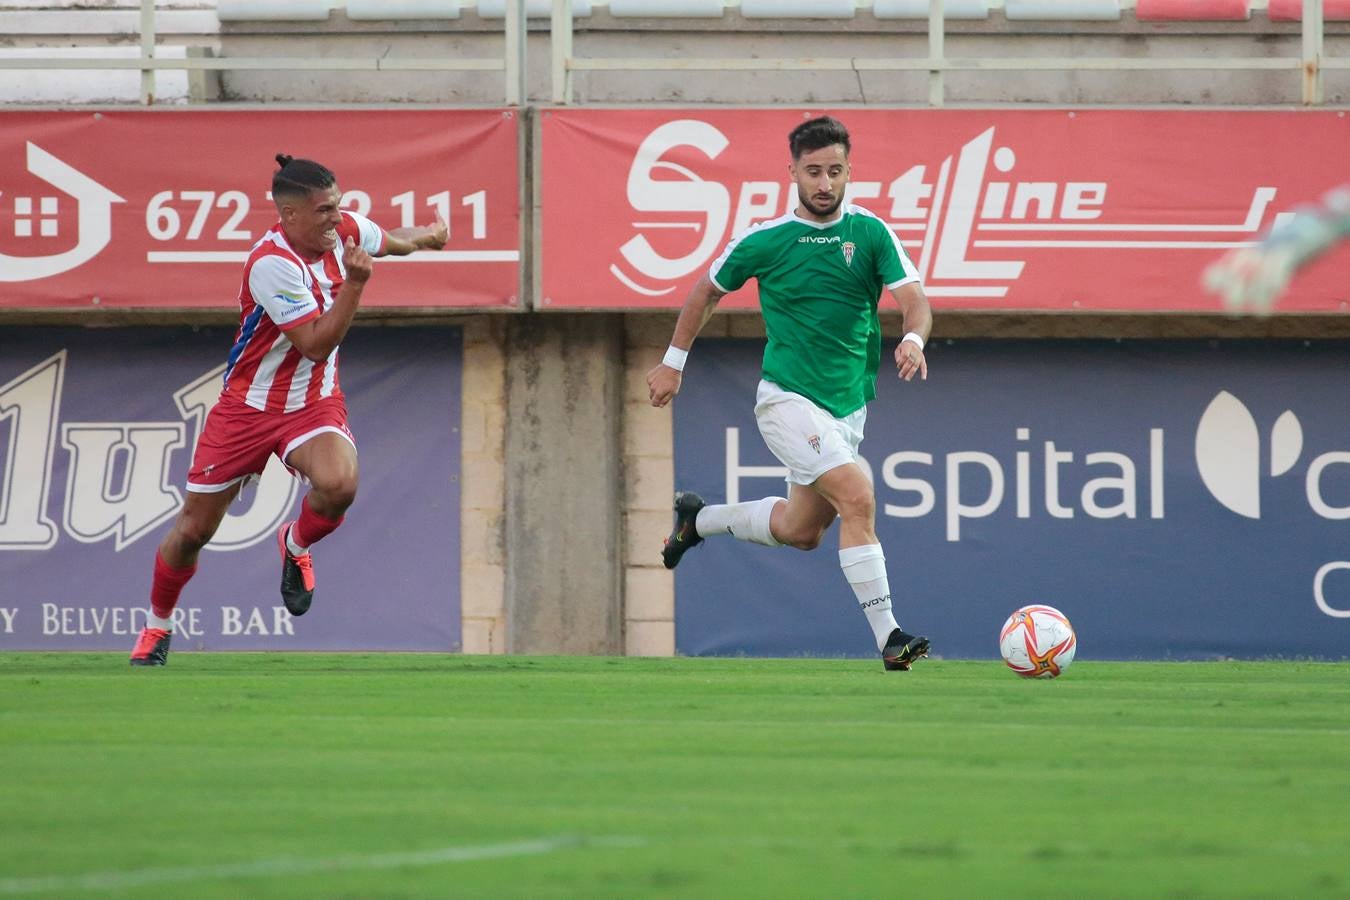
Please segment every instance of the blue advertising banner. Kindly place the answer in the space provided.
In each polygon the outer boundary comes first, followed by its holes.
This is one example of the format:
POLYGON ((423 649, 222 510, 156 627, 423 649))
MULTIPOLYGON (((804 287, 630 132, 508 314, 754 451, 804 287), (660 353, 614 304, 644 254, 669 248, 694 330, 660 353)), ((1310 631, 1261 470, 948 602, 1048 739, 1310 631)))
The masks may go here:
MULTIPOLYGON (((181 506, 188 463, 206 412, 217 398, 233 328, 6 328, 0 340, 0 650, 127 650, 143 625, 156 547, 181 506)), ((460 646, 459 432, 462 343, 458 328, 354 328, 342 345, 341 379, 359 452, 361 487, 344 525, 313 549, 317 584, 314 606, 303 618, 290 618, 280 601, 276 529, 297 514, 304 487, 274 459, 256 488, 246 488, 201 558, 179 604, 174 650, 458 650, 460 646)))
MULTIPOLYGON (((885 550, 896 615, 904 628, 930 635, 935 657, 997 658, 997 631, 1011 611, 1028 603, 1047 603, 1065 612, 1079 633, 1078 659, 1350 658, 1350 346, 1332 341, 938 341, 929 349, 930 379, 903 384, 884 368, 860 449, 877 487, 877 532, 885 550)), ((687 655, 875 656, 871 634, 839 569, 834 527, 811 554, 714 537, 686 556, 676 574, 676 644, 687 655)), ((752 411, 763 341, 700 340, 675 405, 675 485, 717 503, 786 494, 782 468, 760 439, 752 411)))

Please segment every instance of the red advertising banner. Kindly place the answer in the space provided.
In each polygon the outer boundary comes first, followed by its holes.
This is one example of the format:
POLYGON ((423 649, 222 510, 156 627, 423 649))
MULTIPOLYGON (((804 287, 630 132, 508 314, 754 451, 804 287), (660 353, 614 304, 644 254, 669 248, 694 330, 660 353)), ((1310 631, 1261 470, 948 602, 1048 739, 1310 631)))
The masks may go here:
MULTIPOLYGON (((852 136, 850 198, 888 221, 918 266, 935 307, 953 309, 1220 312, 1222 305, 1200 285, 1201 271, 1228 248, 1245 245, 1287 211, 1350 179, 1350 119, 1336 111, 944 110, 846 110, 837 113, 852 136)), ((750 224, 792 211, 798 199, 788 173, 787 133, 820 111, 752 109, 549 110, 542 112, 542 304, 547 308, 660 308, 677 306, 731 237, 750 224)), ((1341 247, 1298 274, 1278 311, 1336 312, 1350 306, 1350 247, 1341 247)), ((756 290, 751 285, 723 301, 724 307, 755 308, 756 290)))
POLYGON ((336 172, 344 206, 366 215, 386 229, 429 224, 439 213, 450 225, 450 239, 444 250, 378 260, 364 307, 512 307, 518 305, 519 245, 518 118, 511 110, 165 111, 0 112, 0 307, 101 307, 137 308, 234 307, 248 249, 278 218, 268 193, 277 152, 316 160, 336 172))

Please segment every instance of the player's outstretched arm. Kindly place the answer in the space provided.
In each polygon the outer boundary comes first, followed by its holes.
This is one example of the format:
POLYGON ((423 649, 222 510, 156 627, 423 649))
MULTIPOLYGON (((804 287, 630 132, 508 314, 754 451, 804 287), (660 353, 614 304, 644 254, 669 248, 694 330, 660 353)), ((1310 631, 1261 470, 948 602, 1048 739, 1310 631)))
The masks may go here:
POLYGON ((1269 313, 1297 271, 1341 240, 1350 237, 1350 184, 1327 193, 1319 205, 1299 207, 1290 218, 1271 230, 1251 246, 1235 248, 1210 265, 1204 272, 1203 283, 1208 290, 1219 295, 1230 310, 1237 312, 1269 313))
POLYGON ((448 224, 438 216, 433 224, 426 226, 392 229, 385 232, 385 246, 380 256, 406 256, 423 249, 438 250, 442 249, 448 240, 448 224))
POLYGON ((931 333, 932 323, 931 308, 920 283, 916 281, 892 289, 891 293, 903 313, 905 334, 894 353, 899 377, 908 382, 917 373, 923 381, 927 376, 927 365, 924 350, 931 333))
POLYGON ((649 371, 647 377, 651 405, 658 408, 666 406, 679 391, 682 380, 683 356, 689 351, 698 335, 715 310, 716 305, 725 294, 712 284, 711 280, 705 275, 691 290, 680 313, 667 355, 663 361, 649 371))

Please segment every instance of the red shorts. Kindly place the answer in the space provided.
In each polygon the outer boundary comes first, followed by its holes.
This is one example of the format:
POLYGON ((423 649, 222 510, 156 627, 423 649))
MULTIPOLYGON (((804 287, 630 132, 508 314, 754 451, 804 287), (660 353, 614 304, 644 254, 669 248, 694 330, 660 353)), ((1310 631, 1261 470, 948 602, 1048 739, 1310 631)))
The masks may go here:
POLYGON ((275 454, 284 464, 289 453, 308 440, 324 432, 337 432, 355 446, 354 438, 348 427, 345 403, 341 397, 328 397, 289 413, 262 412, 237 401, 224 398, 209 411, 195 451, 186 486, 188 491, 210 493, 227 490, 239 481, 262 474, 271 455, 275 454))

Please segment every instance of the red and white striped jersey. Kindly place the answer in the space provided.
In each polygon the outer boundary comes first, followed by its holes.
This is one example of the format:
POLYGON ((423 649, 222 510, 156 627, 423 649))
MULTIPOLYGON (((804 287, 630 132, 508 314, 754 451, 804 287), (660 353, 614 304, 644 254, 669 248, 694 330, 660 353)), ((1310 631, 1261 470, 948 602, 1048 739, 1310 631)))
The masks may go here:
POLYGON ((342 396, 338 380, 338 347, 322 362, 308 361, 287 339, 284 332, 318 317, 328 310, 346 278, 341 254, 349 236, 374 257, 384 250, 385 233, 366 217, 343 210, 336 248, 313 262, 306 262, 289 244, 278 222, 255 244, 246 263, 239 296, 241 324, 227 362, 221 399, 231 397, 261 411, 290 412, 325 397, 342 396))

